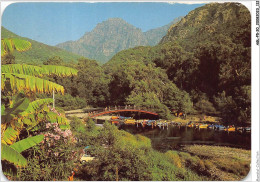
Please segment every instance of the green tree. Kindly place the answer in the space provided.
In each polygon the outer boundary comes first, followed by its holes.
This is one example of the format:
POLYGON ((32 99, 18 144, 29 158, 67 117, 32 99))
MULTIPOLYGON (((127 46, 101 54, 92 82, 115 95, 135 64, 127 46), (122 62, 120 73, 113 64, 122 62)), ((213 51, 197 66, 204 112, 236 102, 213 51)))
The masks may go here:
POLYGON ((52 57, 42 63, 45 65, 63 65, 64 63, 64 62, 61 57, 57 56, 54 56, 52 57))
POLYGON ((70 94, 74 96, 77 95, 82 98, 85 98, 88 104, 95 106, 105 106, 107 103, 108 98, 109 94, 108 87, 108 83, 109 81, 102 68, 98 65, 96 61, 92 60, 85 59, 82 59, 78 60, 78 66, 77 64, 78 74, 77 76, 73 81, 74 86, 75 90, 71 89, 72 93, 70 94))

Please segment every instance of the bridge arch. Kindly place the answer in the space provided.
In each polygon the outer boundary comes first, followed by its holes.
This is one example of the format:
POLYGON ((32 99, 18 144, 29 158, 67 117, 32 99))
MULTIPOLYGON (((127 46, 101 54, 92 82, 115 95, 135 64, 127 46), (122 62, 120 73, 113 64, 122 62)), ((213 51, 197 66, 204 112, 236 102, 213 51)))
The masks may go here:
POLYGON ((140 109, 117 109, 115 110, 101 111, 102 112, 95 113, 90 115, 91 118, 95 118, 95 117, 107 114, 115 113, 126 112, 138 112, 142 113, 149 114, 153 115, 158 116, 158 114, 154 112, 140 109))

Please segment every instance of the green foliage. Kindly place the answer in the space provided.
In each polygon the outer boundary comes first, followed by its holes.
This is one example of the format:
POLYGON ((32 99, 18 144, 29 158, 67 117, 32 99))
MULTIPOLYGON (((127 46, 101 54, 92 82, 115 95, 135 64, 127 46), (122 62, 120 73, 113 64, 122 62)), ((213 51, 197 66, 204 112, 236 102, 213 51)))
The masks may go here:
POLYGON ((118 128, 106 122, 103 128, 99 131, 99 135, 94 139, 95 141, 88 150, 92 156, 95 156, 95 160, 84 165, 77 174, 77 178, 84 180, 115 180, 117 179, 121 181, 136 180, 149 181, 161 181, 168 180, 166 181, 191 180, 207 180, 208 178, 191 170, 190 168, 185 166, 178 152, 172 151, 165 153, 158 152, 152 149, 150 139, 140 135, 133 135, 124 131, 116 129, 118 128), (178 156, 178 162, 174 159, 178 156))
POLYGON ((62 77, 66 76, 77 75, 77 72, 79 72, 75 69, 67 67, 61 66, 59 66, 55 65, 57 66, 49 65, 44 65, 41 67, 42 69, 43 74, 45 74, 49 75, 54 74, 58 76, 64 76, 62 77))
POLYGON ((25 166, 27 165, 27 161, 26 158, 25 158, 18 152, 12 148, 10 146, 3 143, 1 143, 1 160, 6 160, 16 165, 21 166, 25 166))
POLYGON ((41 72, 41 67, 37 66, 22 64, 10 64, 6 65, 2 65, 1 68, 1 72, 4 73, 12 73, 28 75, 35 76, 41 76, 42 70, 41 72))
POLYGON ((37 132, 44 135, 44 139, 41 144, 32 148, 27 151, 25 155, 28 156, 28 165, 26 168, 22 169, 21 174, 19 180, 45 180, 49 181, 56 180, 67 180, 73 169, 73 162, 79 159, 76 150, 74 150, 76 140, 72 134, 70 130, 63 131, 58 127, 58 123, 50 123, 46 122, 41 129, 37 132))
POLYGON ((3 55, 1 58, 1 65, 10 64, 15 64, 15 57, 10 53, 6 53, 4 57, 3 55))
POLYGON ((75 61, 83 56, 80 56, 72 53, 58 48, 53 46, 49 46, 45 44, 32 40, 27 38, 21 37, 9 31, 3 27, 1 27, 1 32, 2 38, 12 38, 30 41, 32 45, 32 48, 22 54, 18 52, 14 52, 13 54, 15 58, 16 63, 27 63, 38 65, 47 60, 55 56, 59 56, 66 63, 73 62, 77 62, 75 61))
POLYGON ((27 75, 10 73, 2 73, 2 77, 1 82, 2 90, 5 89, 6 85, 6 81, 9 81, 10 87, 11 85, 11 90, 13 90, 15 92, 24 90, 28 90, 32 92, 47 93, 51 93, 54 91, 59 92, 63 94, 64 92, 64 87, 53 82, 36 77, 27 75))
POLYGON ((40 76, 43 74, 51 75, 52 74, 62 76, 66 76, 75 75, 77 74, 77 70, 70 68, 59 66, 45 65, 41 67, 29 65, 12 64, 8 65, 3 65, 2 68, 2 76, 1 83, 2 89, 3 91, 6 87, 10 87, 10 88, 13 92, 17 91, 26 90, 33 92, 46 93, 52 93, 54 90, 63 94, 64 90, 63 86, 57 84, 41 78, 35 77, 35 75, 40 76))
POLYGON ((196 109, 200 111, 204 114, 213 114, 217 111, 216 110, 211 102, 207 100, 202 99, 198 101, 195 105, 196 109))
POLYGON ((63 59, 60 57, 58 56, 54 56, 50 58, 43 62, 43 65, 63 65, 64 63, 63 59))
POLYGON ((44 136, 42 135, 37 135, 39 136, 29 137, 27 138, 14 143, 11 145, 7 145, 3 143, 1 143, 1 160, 6 160, 16 165, 21 166, 25 166, 27 165, 27 161, 20 153, 38 144, 43 140, 44 136))
POLYGON ((5 56, 7 53, 11 53, 15 50, 19 51, 20 52, 29 50, 31 47, 31 43, 28 41, 15 38, 10 39, 4 38, 5 39, 1 39, 1 57, 5 56))
POLYGON ((58 107, 60 107, 64 109, 65 110, 70 110, 79 109, 84 107, 88 104, 87 103, 84 98, 81 98, 77 96, 75 97, 73 97, 69 94, 61 95, 57 94, 59 95, 55 95, 55 105, 58 107))
POLYGON ((103 69, 98 65, 96 61, 92 60, 84 59, 80 59, 79 61, 78 59, 78 63, 76 66, 78 73, 76 77, 66 78, 55 78, 57 82, 58 83, 64 86, 67 92, 68 93, 74 97, 79 96, 81 99, 86 101, 88 105, 99 106, 103 106, 107 105, 108 97, 109 96, 108 85, 109 80, 105 74, 104 73, 103 69))
POLYGON ((2 134, 1 132, 1 143, 6 144, 12 144, 16 139, 19 134, 19 132, 18 131, 13 129, 12 127, 8 126, 2 134))
POLYGON ((19 93, 13 97, 12 102, 8 108, 7 106, 2 114, 1 119, 2 119, 2 123, 10 123, 12 119, 18 115, 22 115, 20 114, 25 111, 28 107, 30 102, 28 98, 26 98, 24 93, 19 93))
POLYGON ((181 111, 190 112, 192 109, 192 104, 190 100, 189 95, 185 92, 176 87, 168 78, 166 74, 163 69, 155 67, 155 65, 150 63, 146 65, 142 62, 136 61, 128 61, 118 64, 111 70, 110 74, 112 79, 109 86, 110 88, 110 95, 111 101, 109 102, 115 105, 122 105, 129 104, 149 108, 159 113, 161 117, 171 119, 169 108, 177 109, 181 111))
POLYGON ((156 95, 160 102, 168 107, 182 111, 191 112, 194 110, 192 102, 194 102, 198 111, 204 113, 221 114, 226 122, 235 122, 240 123, 250 121, 249 103, 249 98, 242 90, 251 86, 251 62, 250 47, 251 43, 250 34, 250 14, 245 6, 235 3, 227 3, 221 4, 215 3, 211 3, 192 11, 185 17, 175 24, 171 26, 167 34, 157 46, 153 47, 139 47, 122 51, 113 57, 104 67, 107 73, 111 75, 110 90, 112 104, 123 104, 127 101, 132 104, 142 99, 143 95, 147 98, 147 94, 144 94, 148 89, 151 94, 156 95), (140 74, 137 70, 147 73, 156 81, 157 77, 141 66, 143 63, 147 66, 152 63, 157 67, 164 69, 168 77, 175 85, 168 84, 162 77, 158 78, 166 84, 168 88, 165 88, 161 85, 151 82, 155 86, 162 90, 163 94, 153 89, 147 82, 147 77, 142 73, 142 77, 132 76, 132 64, 136 75, 140 74), (212 106, 212 100, 224 91, 229 101, 222 107, 215 102, 212 106), (178 92, 175 86, 188 92, 178 92), (242 99, 240 94, 244 95, 246 99, 242 99), (206 93, 206 99, 203 97, 206 93), (133 77, 135 81, 132 81, 133 77))
POLYGON ((156 65, 157 66, 162 68, 165 69, 168 76, 171 81, 176 84, 179 88, 189 91, 193 88, 196 87, 196 74, 198 69, 199 61, 199 60, 194 57, 192 53, 186 52, 181 46, 174 42, 172 43, 166 43, 162 45, 158 45, 156 48, 158 53, 157 52, 158 57, 157 55, 153 60, 153 61, 156 65))
POLYGON ((68 76, 77 75, 77 70, 69 67, 53 65, 44 65, 40 67, 38 66, 22 64, 9 64, 7 65, 2 65, 1 68, 2 73, 12 73, 28 75, 34 76, 51 75, 53 74, 59 76, 68 76))
POLYGON ((38 110, 40 110, 40 108, 46 104, 49 104, 53 102, 53 99, 49 98, 45 98, 47 99, 39 99, 29 103, 28 107, 26 109, 22 114, 23 116, 28 115, 34 113, 38 110))
POLYGON ((15 144, 13 144, 9 146, 15 150, 20 153, 40 143, 44 138, 44 136, 42 135, 36 135, 38 136, 29 137, 27 138, 14 143, 15 144))

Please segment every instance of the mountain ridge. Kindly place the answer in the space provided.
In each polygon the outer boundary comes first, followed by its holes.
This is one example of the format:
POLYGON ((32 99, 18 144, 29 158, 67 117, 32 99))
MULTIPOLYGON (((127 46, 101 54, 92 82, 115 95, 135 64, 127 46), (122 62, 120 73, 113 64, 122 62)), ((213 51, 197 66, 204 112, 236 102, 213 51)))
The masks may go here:
POLYGON ((157 44, 166 33, 171 24, 179 21, 182 17, 178 17, 168 24, 164 26, 146 31, 147 32, 142 32, 142 30, 128 23, 124 20, 120 18, 110 18, 102 22, 97 24, 95 28, 91 31, 86 33, 79 39, 75 41, 69 41, 55 45, 58 47, 92 59, 96 59, 100 62, 105 63, 117 53, 122 50, 139 46, 152 46, 157 44))

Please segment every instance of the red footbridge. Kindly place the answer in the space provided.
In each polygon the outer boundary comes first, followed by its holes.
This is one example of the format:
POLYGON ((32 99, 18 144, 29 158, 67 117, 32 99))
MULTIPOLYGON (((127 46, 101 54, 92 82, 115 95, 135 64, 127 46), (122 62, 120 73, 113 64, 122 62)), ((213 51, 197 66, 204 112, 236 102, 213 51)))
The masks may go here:
POLYGON ((153 112, 151 108, 145 108, 134 106, 116 106, 112 107, 108 107, 101 109, 96 110, 92 112, 90 112, 88 113, 89 117, 93 118, 103 115, 105 115, 113 113, 130 112, 137 112, 142 113, 149 114, 153 115, 158 116, 158 114, 154 112, 153 112))

